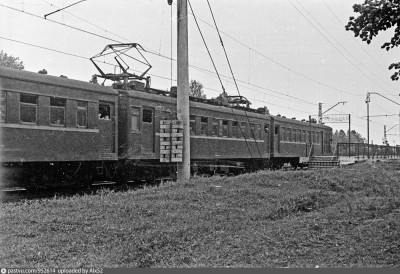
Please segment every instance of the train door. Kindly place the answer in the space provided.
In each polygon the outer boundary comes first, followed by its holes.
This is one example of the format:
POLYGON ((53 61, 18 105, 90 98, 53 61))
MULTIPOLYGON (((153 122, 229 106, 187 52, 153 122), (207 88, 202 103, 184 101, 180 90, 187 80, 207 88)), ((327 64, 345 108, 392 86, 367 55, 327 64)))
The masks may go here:
POLYGON ((143 107, 143 111, 142 120, 143 124, 142 137, 143 152, 148 153, 154 153, 155 151, 155 133, 154 108, 147 107, 143 107))
POLYGON ((274 136, 273 141, 274 139, 273 143, 274 142, 273 146, 274 150, 273 153, 280 153, 280 137, 281 139, 280 132, 280 126, 278 125, 274 125, 274 133, 273 131, 274 136))
POLYGON ((99 102, 99 112, 98 116, 99 120, 100 145, 101 152, 110 153, 115 153, 115 107, 113 102, 99 102))
POLYGON ((265 149, 266 153, 270 153, 270 140, 269 136, 270 132, 270 126, 269 124, 265 124, 264 127, 264 137, 265 149))
POLYGON ((325 151, 325 146, 324 137, 324 133, 322 130, 320 133, 320 137, 321 141, 320 139, 321 145, 321 155, 323 155, 325 151))

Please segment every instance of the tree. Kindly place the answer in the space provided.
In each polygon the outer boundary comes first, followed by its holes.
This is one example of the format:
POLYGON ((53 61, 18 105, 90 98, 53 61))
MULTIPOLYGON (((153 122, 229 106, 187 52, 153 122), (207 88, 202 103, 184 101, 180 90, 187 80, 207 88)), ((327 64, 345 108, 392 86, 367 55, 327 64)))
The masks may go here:
POLYGON ((23 62, 19 60, 19 57, 14 57, 11 55, 9 55, 2 50, 1 49, 0 56, 0 66, 3 66, 12 68, 20 70, 23 70, 24 68, 23 62))
MULTIPOLYGON (((400 5, 398 0, 365 0, 364 4, 357 4, 353 5, 353 12, 361 14, 357 17, 349 16, 349 22, 345 27, 347 31, 353 31, 355 36, 358 37, 368 44, 370 44, 373 38, 378 35, 379 32, 384 31, 395 26, 394 34, 390 41, 391 42, 386 42, 380 47, 386 49, 387 51, 400 45, 400 5)), ((393 63, 389 66, 389 70, 393 69, 397 70, 391 77, 392 81, 398 80, 400 76, 400 62, 393 63)))
POLYGON ((203 98, 201 99, 206 99, 206 95, 204 93, 203 89, 203 85, 201 82, 194 80, 192 80, 191 79, 189 89, 190 87, 189 95, 194 97, 203 98))

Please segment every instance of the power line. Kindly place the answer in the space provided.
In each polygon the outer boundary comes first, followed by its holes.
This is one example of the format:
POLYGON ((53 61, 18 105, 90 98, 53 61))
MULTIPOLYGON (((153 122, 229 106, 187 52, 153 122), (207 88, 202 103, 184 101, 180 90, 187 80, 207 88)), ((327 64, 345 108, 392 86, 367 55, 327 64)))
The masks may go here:
MULTIPOLYGON (((46 47, 41 46, 25 42, 12 39, 0 36, 0 39, 7 40, 13 42, 30 46, 50 51, 57 53, 66 55, 70 56, 87 60, 90 60, 90 58, 78 55, 71 53, 66 52, 53 49, 46 47)), ((171 80, 170 78, 154 74, 150 74, 148 75, 163 79, 170 80, 171 80)), ((105 62, 101 62, 101 63, 105 63, 104 64, 116 67, 116 65, 109 63, 105 62)), ((138 72, 138 71, 131 69, 130 70, 138 72)), ((177 80, 172 80, 174 81, 176 81, 177 80)))
MULTIPOLYGON (((365 65, 359 60, 350 52, 348 51, 346 47, 341 44, 334 36, 330 34, 328 30, 316 19, 312 15, 298 0, 295 1, 307 12, 307 13, 328 35, 339 45, 345 50, 347 54, 348 54, 353 58, 363 67, 371 74, 374 75, 384 83, 388 86, 389 86, 387 82, 380 77, 380 76, 376 74, 369 68, 365 65)), ((366 53, 365 49, 360 46, 366 53)), ((351 40, 355 41, 354 39, 351 40)), ((371 78, 368 79, 372 80, 371 78)), ((334 12, 332 11, 331 11, 332 13, 334 12)))
MULTIPOLYGON (((223 31, 219 31, 227 37, 244 47, 267 60, 282 68, 286 69, 292 73, 310 81, 317 83, 328 88, 348 94, 353 95, 353 94, 346 92, 347 91, 332 86, 319 81, 299 72, 287 66, 282 64, 275 60, 256 50, 255 50, 248 45, 244 43, 232 36, 223 31)), ((203 19, 197 17, 199 21, 203 22, 204 23, 210 27, 215 29, 215 27, 214 26, 203 19)))
MULTIPOLYGON (((88 31, 63 23, 62 23, 49 19, 46 20, 47 21, 63 26, 95 36, 101 38, 112 41, 117 43, 121 43, 120 41, 101 35, 88 31)), ((311 104, 315 105, 313 103, 307 102, 299 98, 278 92, 277 91, 251 84, 248 85, 252 86, 273 92, 290 98, 310 104, 311 104)), ((35 14, 19 10, 15 8, 0 4, 0 6, 19 12, 38 18, 44 20, 44 18, 35 14)), ((160 54, 150 49, 146 48, 145 48, 148 53, 164 58, 175 61, 176 63, 176 60, 166 56, 160 54)), ((189 66, 194 68, 201 69, 201 70, 208 71, 208 70, 191 65, 189 66)), ((282 66, 292 72, 296 73, 298 73, 285 66, 281 65, 282 66)), ((249 84, 244 81, 238 80, 238 82, 249 84)), ((347 93, 347 92, 337 89, 336 90, 347 93)), ((230 79, 230 77, 221 75, 223 76, 230 79)), ((267 59, 269 57, 263 56, 267 59)), ((323 83, 317 82, 321 85, 323 83)), ((255 51, 258 54, 262 54, 255 51)), ((276 63, 280 65, 277 61, 276 63)))
MULTIPOLYGON (((309 20, 291 1, 292 0, 288 0, 291 5, 304 17, 309 24, 311 24, 316 31, 333 47, 349 62, 360 72, 368 79, 372 82, 374 83, 383 90, 384 90, 382 87, 361 70, 360 70, 355 63, 351 60, 337 47, 309 20)), ((317 22, 321 27, 323 29, 330 35, 329 32, 327 32, 323 26, 321 26, 317 20, 313 18, 311 14, 300 4, 303 8, 310 16, 313 20, 317 22)), ((295 1, 298 3, 299 3, 297 0, 295 1)))
MULTIPOLYGON (((371 54, 362 47, 360 42, 359 41, 355 39, 350 39, 353 41, 358 45, 365 54, 369 56, 374 63, 386 74, 390 75, 389 71, 382 68, 381 64, 379 64, 371 54)), ((321 0, 325 5, 336 20, 340 26, 344 26, 345 25, 339 18, 336 14, 324 0, 321 0)), ((349 35, 353 37, 354 36, 349 33, 349 35)))

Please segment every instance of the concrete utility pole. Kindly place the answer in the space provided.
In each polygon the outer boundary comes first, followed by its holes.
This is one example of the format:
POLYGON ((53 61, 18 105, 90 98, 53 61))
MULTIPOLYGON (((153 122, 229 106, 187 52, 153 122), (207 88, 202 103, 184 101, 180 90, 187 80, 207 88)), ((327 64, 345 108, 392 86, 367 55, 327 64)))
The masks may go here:
POLYGON ((370 94, 371 93, 367 92, 367 96, 365 101, 367 105, 367 151, 368 159, 370 158, 369 151, 370 138, 369 137, 369 108, 370 98, 370 94))
POLYGON ((177 179, 178 183, 186 183, 190 178, 190 135, 189 102, 189 84, 188 61, 188 23, 187 0, 178 0, 177 5, 177 28, 178 32, 177 53, 177 119, 183 123, 183 141, 182 162, 178 162, 177 179))

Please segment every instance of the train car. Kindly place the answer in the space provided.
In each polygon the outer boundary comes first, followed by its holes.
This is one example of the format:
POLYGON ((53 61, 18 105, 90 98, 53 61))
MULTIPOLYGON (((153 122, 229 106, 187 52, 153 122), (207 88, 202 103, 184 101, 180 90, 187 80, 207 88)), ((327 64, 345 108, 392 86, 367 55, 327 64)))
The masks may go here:
POLYGON ((22 182, 24 187, 33 187, 41 185, 54 185, 87 182, 96 178, 96 174, 106 172, 104 163, 118 160, 117 150, 118 146, 118 91, 89 83, 41 74, 0 67, 1 109, 0 127, 1 131, 1 139, 2 185, 10 181, 17 181, 22 182))
MULTIPOLYGON (((253 112, 247 113, 241 110, 216 104, 214 100, 202 100, 193 98, 190 102, 190 118, 191 150, 192 171, 212 174, 216 172, 227 173, 238 173, 249 168, 255 164, 269 159, 269 137, 268 132, 270 121, 270 116, 253 112)), ((130 172, 130 177, 142 177, 144 173, 165 176, 171 175, 174 169, 160 169, 159 167, 174 166, 174 164, 165 165, 160 163, 160 120, 176 120, 176 97, 173 93, 150 89, 146 90, 142 87, 130 90, 120 91, 119 122, 119 156, 126 172, 130 172), (128 164, 131 168, 125 168, 128 164)))
POLYGON ((273 119, 274 134, 272 144, 273 142, 273 150, 271 156, 280 167, 284 163, 289 163, 295 167, 299 166, 301 167, 306 166, 310 155, 327 156, 332 156, 331 148, 332 134, 332 129, 325 125, 307 121, 299 121, 294 118, 290 119, 278 116, 274 116, 273 119))

